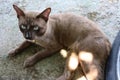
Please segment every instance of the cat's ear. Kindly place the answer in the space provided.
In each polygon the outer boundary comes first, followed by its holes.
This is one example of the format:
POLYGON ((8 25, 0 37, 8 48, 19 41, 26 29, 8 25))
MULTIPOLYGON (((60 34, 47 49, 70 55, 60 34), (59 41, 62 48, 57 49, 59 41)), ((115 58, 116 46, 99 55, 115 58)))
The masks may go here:
POLYGON ((36 18, 42 18, 47 22, 49 17, 50 11, 51 13, 51 8, 48 8, 46 9, 37 16, 36 18))
POLYGON ((20 16, 24 17, 25 15, 23 11, 18 7, 15 5, 13 5, 13 7, 15 10, 17 14, 18 19, 20 16))

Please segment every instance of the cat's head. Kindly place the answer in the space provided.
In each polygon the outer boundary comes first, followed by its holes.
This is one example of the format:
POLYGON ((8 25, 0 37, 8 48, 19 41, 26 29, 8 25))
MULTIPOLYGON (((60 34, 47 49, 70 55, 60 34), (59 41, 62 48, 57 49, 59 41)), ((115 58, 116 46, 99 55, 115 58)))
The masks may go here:
POLYGON ((26 39, 33 40, 34 40, 35 36, 39 36, 37 37, 42 36, 45 34, 47 26, 47 24, 50 12, 51 12, 51 8, 48 8, 44 10, 44 11, 40 13, 36 12, 26 12, 21 9, 15 5, 13 5, 13 7, 15 10, 16 11, 19 24, 20 31, 24 34, 23 35, 26 39))

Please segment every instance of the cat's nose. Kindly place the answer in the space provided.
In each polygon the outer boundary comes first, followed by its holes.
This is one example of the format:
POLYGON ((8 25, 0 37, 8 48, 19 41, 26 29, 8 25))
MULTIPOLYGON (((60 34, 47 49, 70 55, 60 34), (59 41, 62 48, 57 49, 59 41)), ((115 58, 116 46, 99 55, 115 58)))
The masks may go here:
POLYGON ((25 38, 31 40, 32 40, 32 37, 30 33, 28 31, 25 35, 25 38))
POLYGON ((30 36, 24 38, 31 40, 32 40, 32 37, 28 37, 30 36))

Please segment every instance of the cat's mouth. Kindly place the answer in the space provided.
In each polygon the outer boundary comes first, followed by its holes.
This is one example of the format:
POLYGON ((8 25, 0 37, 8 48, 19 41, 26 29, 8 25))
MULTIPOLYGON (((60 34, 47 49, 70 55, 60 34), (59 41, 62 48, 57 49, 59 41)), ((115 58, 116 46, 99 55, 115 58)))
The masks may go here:
POLYGON ((36 43, 36 40, 32 40, 26 39, 26 41, 34 43, 36 43))

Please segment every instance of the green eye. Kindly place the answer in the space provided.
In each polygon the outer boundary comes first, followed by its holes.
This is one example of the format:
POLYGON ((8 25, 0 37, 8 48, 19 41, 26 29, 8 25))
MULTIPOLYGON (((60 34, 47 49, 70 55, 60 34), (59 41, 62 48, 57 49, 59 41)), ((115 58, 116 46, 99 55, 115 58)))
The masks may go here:
POLYGON ((25 29, 27 28, 23 25, 22 24, 21 29, 25 29))
POLYGON ((36 31, 40 29, 38 28, 40 27, 36 26, 32 29, 36 31))

